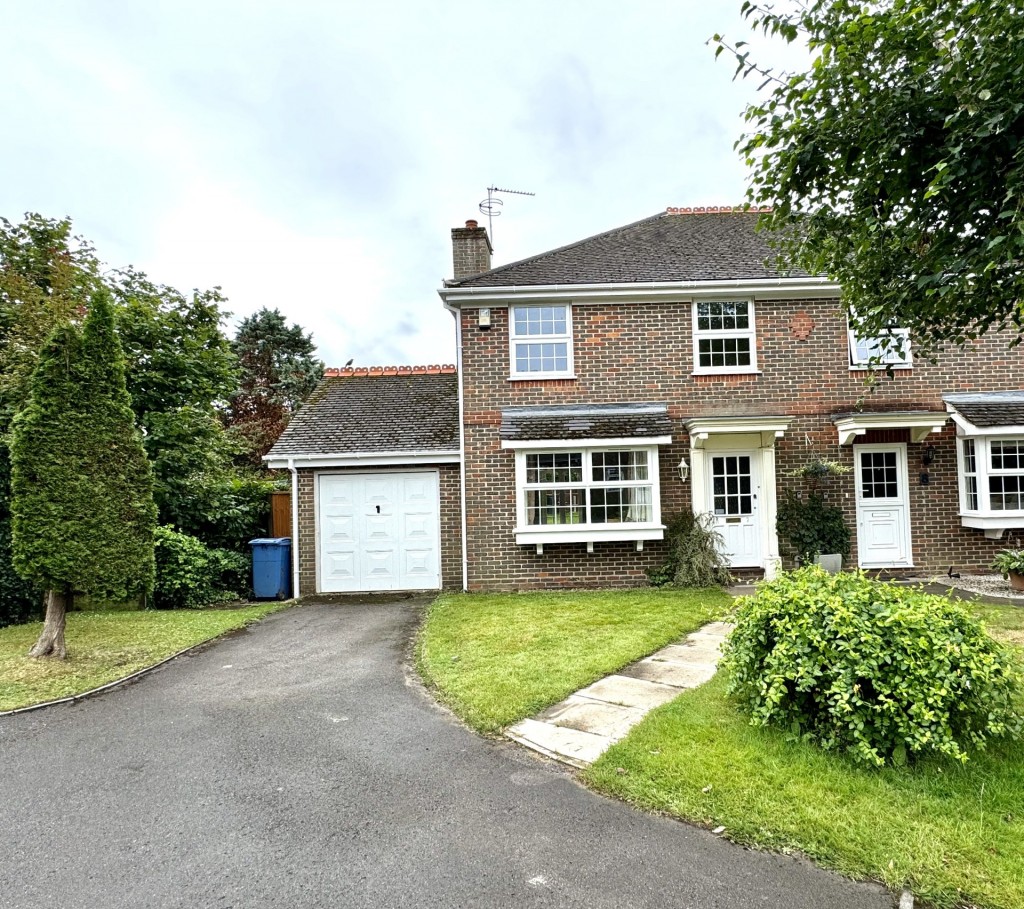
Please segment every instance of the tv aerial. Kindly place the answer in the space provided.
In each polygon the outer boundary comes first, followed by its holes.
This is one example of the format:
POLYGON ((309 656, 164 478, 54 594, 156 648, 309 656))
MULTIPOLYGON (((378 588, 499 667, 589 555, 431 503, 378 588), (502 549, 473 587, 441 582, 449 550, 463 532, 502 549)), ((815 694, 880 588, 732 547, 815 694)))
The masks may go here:
POLYGON ((493 230, 493 218, 501 216, 503 204, 503 200, 497 197, 497 193, 534 197, 536 193, 489 186, 487 190, 487 198, 479 203, 479 211, 488 217, 488 234, 493 246, 494 235, 493 230))

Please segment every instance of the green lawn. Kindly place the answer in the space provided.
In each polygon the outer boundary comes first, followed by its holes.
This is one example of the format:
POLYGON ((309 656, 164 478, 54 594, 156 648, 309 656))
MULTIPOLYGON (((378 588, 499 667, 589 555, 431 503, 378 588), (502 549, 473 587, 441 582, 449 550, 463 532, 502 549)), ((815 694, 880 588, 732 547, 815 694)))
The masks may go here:
POLYGON ((249 624, 283 607, 278 602, 236 609, 146 611, 73 612, 68 615, 66 637, 69 657, 65 661, 29 658, 25 655, 40 633, 42 622, 0 628, 0 712, 78 694, 130 674, 187 648, 249 624))
POLYGON ((481 732, 492 733, 541 709, 720 616, 731 604, 728 595, 718 590, 637 589, 633 590, 553 592, 514 594, 443 594, 430 608, 417 645, 417 664, 422 676, 463 720, 481 732))
MULTIPOLYGON (((725 826, 727 836, 739 842, 779 850, 798 850, 851 877, 879 879, 894 889, 907 885, 926 900, 943 907, 968 904, 1005 909, 1024 907, 1024 743, 1007 744, 975 757, 966 767, 937 761, 912 769, 866 770, 807 745, 789 743, 778 733, 749 726, 724 697, 724 681, 719 678, 655 711, 585 773, 585 779, 597 789, 644 807, 712 826, 725 826)), ((976 605, 994 636, 1021 643, 1024 608, 976 605)))

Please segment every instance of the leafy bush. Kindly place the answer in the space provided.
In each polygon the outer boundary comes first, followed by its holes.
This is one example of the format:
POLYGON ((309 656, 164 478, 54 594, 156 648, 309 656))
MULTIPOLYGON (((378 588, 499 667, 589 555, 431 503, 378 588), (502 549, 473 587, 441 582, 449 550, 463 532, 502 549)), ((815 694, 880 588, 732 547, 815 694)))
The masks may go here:
POLYGON ((666 534, 669 550, 668 558, 663 565, 649 573, 649 579, 653 586, 675 585, 680 587, 701 588, 725 585, 731 581, 727 563, 721 553, 723 541, 721 535, 712 527, 713 521, 710 515, 696 515, 690 512, 684 512, 668 522, 666 534))
POLYGON ((838 553, 847 558, 850 552, 850 532, 841 509, 836 506, 828 505, 821 493, 810 493, 805 500, 791 494, 778 504, 776 524, 784 552, 802 563, 812 562, 815 556, 822 553, 838 553))
POLYGON ((211 549, 194 537, 178 532, 167 526, 159 526, 156 533, 156 557, 157 569, 153 603, 156 608, 172 609, 183 608, 201 608, 210 604, 238 598, 248 589, 249 560, 239 553, 221 549, 211 549))
POLYGON ((1021 724, 1013 705, 1020 683, 1020 672, 1009 652, 986 634, 980 622, 959 602, 898 585, 875 582, 858 573, 829 574, 810 565, 760 585, 756 595, 739 600, 736 627, 725 644, 722 666, 729 673, 728 691, 756 725, 781 727, 797 738, 818 743, 823 749, 849 752, 856 761, 877 766, 937 753, 966 763, 970 748, 983 748, 989 738, 1020 734, 1021 724))

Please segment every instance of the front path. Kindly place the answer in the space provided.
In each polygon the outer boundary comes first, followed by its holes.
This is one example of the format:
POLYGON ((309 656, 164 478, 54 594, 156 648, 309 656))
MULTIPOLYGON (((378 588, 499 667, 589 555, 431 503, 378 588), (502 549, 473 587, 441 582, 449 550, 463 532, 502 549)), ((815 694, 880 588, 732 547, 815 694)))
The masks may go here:
POLYGON ((411 604, 308 606, 273 616, 251 630, 169 665, 130 687, 78 704, 0 719, 0 908, 191 907, 595 907, 891 907, 891 896, 873 886, 848 882, 795 859, 751 852, 681 823, 651 816, 585 791, 566 772, 516 747, 480 739, 446 716, 403 672, 405 650, 420 614, 411 604))

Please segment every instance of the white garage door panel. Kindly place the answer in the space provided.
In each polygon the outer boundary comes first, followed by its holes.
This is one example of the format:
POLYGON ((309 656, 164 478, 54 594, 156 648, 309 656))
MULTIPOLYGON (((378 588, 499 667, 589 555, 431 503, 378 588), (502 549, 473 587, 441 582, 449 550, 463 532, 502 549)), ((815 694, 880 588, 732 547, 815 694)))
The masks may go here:
POLYGON ((321 475, 318 482, 320 590, 327 592, 418 589, 437 589, 440 585, 439 524, 439 481, 436 472, 321 475))

